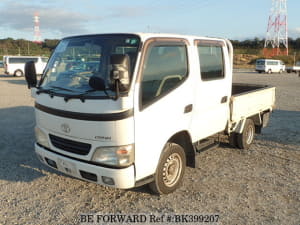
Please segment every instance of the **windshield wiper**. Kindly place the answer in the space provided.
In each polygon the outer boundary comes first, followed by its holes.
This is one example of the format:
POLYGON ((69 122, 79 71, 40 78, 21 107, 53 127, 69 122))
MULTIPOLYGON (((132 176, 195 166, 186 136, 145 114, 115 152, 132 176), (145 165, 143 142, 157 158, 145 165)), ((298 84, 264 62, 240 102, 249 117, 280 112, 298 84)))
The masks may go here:
POLYGON ((67 91, 72 92, 74 92, 74 90, 69 89, 58 86, 50 86, 52 89, 51 90, 55 89, 67 91))
POLYGON ((36 92, 36 94, 45 93, 49 94, 52 99, 54 93, 53 90, 55 89, 44 89, 40 87, 36 92))
POLYGON ((71 99, 78 98, 83 102, 85 102, 85 100, 86 94, 97 91, 98 90, 90 89, 92 90, 88 90, 80 94, 76 95, 65 96, 64 99, 66 102, 71 99))
POLYGON ((55 94, 55 90, 62 90, 71 92, 75 92, 72 90, 68 89, 57 86, 50 86, 52 87, 48 89, 44 89, 41 87, 39 87, 38 91, 35 93, 39 94, 42 93, 46 93, 50 95, 51 99, 56 93, 55 94))
MULTIPOLYGON (((42 93, 46 93, 50 95, 51 99, 56 93, 55 90, 60 89, 58 90, 63 90, 72 92, 76 92, 73 90, 72 90, 64 88, 57 86, 50 86, 53 88, 47 89, 39 88, 39 90, 35 93, 39 94, 42 93)), ((86 96, 89 93, 97 91, 98 90, 91 89, 86 91, 85 91, 79 94, 64 96, 64 99, 66 102, 71 99, 79 99, 83 102, 85 102, 86 96)))

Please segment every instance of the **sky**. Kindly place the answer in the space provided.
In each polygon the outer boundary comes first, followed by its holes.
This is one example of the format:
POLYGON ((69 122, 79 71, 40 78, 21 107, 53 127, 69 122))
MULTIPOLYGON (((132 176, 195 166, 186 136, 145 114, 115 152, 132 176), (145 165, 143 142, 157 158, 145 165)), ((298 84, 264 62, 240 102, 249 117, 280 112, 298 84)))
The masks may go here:
MULTIPOLYGON (((232 40, 241 40, 265 37, 266 33, 269 15, 272 4, 272 0, 245 0, 241 1, 237 0, 174 0, 172 1, 160 0, 76 0, 0 0, 0 39, 8 38, 34 40, 34 26, 33 17, 35 13, 39 13, 40 19, 40 28, 42 39, 60 39, 67 36, 82 34, 106 33, 119 32, 148 32, 173 33, 228 38, 232 40)), ((287 0, 288 14, 288 36, 292 38, 296 38, 300 37, 300 0, 287 0)))

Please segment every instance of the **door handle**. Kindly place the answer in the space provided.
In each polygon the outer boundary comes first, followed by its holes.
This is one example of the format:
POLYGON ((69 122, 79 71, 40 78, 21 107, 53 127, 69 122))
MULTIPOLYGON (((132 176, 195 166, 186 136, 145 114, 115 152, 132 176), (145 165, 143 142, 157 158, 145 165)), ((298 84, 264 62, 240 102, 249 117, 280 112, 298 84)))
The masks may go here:
POLYGON ((221 99, 221 103, 226 103, 228 98, 227 96, 223 96, 221 99))
POLYGON ((193 105, 192 104, 188 104, 190 105, 185 106, 184 111, 184 113, 188 113, 192 111, 193 109, 193 105))

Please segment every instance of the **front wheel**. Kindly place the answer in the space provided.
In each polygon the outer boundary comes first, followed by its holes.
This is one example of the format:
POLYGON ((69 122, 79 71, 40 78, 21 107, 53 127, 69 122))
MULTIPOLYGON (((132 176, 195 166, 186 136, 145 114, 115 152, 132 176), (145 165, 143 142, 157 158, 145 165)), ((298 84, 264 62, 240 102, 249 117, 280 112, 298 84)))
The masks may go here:
POLYGON ((272 72, 272 70, 270 69, 266 72, 269 74, 273 73, 272 72))
POLYGON ((167 143, 162 153, 156 172, 154 176, 154 181, 148 185, 152 191, 157 194, 168 194, 174 191, 181 185, 185 170, 186 164, 186 158, 184 150, 180 145, 173 143, 167 143))
POLYGON ((255 126, 253 120, 249 119, 247 119, 245 123, 243 131, 241 134, 237 134, 237 146, 241 149, 249 149, 249 148, 252 143, 254 139, 255 133, 255 126))

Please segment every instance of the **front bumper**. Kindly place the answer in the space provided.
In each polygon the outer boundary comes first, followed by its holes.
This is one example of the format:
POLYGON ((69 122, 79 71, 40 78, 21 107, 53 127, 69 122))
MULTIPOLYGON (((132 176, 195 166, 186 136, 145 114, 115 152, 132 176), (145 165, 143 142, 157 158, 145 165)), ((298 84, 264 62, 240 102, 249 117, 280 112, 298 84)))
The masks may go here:
POLYGON ((135 186, 135 175, 134 164, 126 168, 114 169, 116 168, 107 168, 96 165, 91 164, 66 157, 52 152, 47 150, 39 145, 35 144, 35 150, 38 157, 44 164, 71 176, 81 179, 96 183, 103 185, 117 188, 126 189, 131 188, 135 186), (105 179, 107 182, 107 179, 113 180, 113 183, 108 184, 109 182, 104 183, 105 179))

